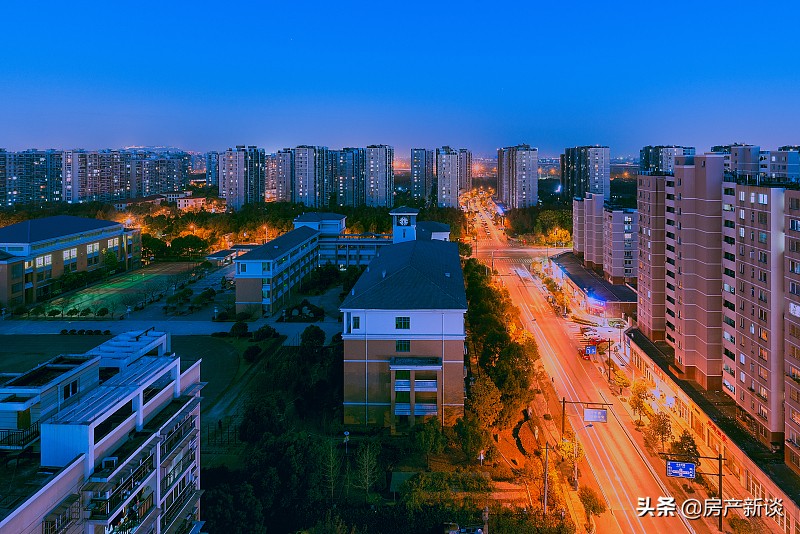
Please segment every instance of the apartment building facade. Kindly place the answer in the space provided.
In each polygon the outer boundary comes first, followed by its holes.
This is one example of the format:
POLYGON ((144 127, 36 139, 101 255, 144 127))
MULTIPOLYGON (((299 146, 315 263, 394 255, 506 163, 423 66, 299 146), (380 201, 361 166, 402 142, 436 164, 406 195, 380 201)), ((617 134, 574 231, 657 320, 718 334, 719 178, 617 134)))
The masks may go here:
POLYGON ((341 306, 344 328, 344 423, 350 425, 370 425, 388 427, 393 431, 405 432, 426 417, 438 416, 445 425, 452 425, 464 412, 464 316, 467 304, 457 244, 437 240, 425 241, 414 240, 387 246, 370 264, 341 306))
POLYGON ((617 208, 606 205, 603 210, 603 265, 604 278, 613 284, 635 283, 638 275, 638 252, 637 239, 638 223, 636 210, 627 208, 617 208))
POLYGON ((458 151, 447 146, 440 148, 436 148, 437 203, 438 207, 449 207, 458 208, 459 186, 459 155, 458 151))
POLYGON ((413 148, 411 151, 411 189, 413 198, 417 200, 427 200, 435 193, 436 151, 422 148, 413 148))
POLYGON ((104 266, 104 257, 110 250, 124 269, 139 268, 141 261, 141 238, 140 231, 115 222, 62 215, 26 221, 0 228, 0 301, 10 307, 33 304, 50 297, 58 287, 57 281, 63 274, 97 270, 104 266))
POLYGON ((219 191, 220 197, 224 198, 228 207, 234 210, 239 210, 246 204, 265 201, 266 169, 266 157, 264 149, 253 146, 238 145, 235 149, 229 149, 219 155, 219 191))
POLYGON ((665 290, 666 277, 665 270, 666 262, 665 251, 665 189, 667 177, 663 175, 639 175, 637 193, 638 243, 638 284, 637 321, 638 327, 647 338, 653 341, 663 341, 665 336, 665 290))
POLYGON ((365 204, 372 207, 381 207, 392 206, 394 202, 394 148, 387 145, 368 145, 365 151, 365 204))
POLYGON ((539 172, 538 157, 538 149, 525 144, 498 149, 497 162, 497 196, 507 207, 514 209, 531 207, 538 204, 538 176, 539 172))
POLYGON ((459 156, 459 191, 464 192, 472 189, 472 153, 467 149, 462 148, 458 150, 459 156))
POLYGON ((695 155, 696 152, 694 147, 686 147, 671 145, 667 146, 661 145, 653 146, 649 145, 644 147, 640 150, 639 169, 639 174, 646 175, 671 175, 674 171, 675 158, 678 156, 688 156, 695 155))
POLYGON ((601 194, 587 194, 584 198, 573 198, 573 229, 581 227, 573 237, 573 252, 582 259, 584 266, 588 269, 602 274, 604 261, 604 200, 601 194))
POLYGON ((181 359, 171 352, 169 334, 149 330, 122 334, 84 354, 59 356, 22 374, 4 374, 0 389, 0 426, 7 429, 0 444, 2 451, 33 451, 20 457, 13 468, 6 463, 0 466, 0 477, 13 477, 17 484, 3 486, 0 508, 0 531, 21 533, 86 532, 199 533, 200 484, 199 412, 200 408, 200 360, 181 368, 181 359))
POLYGON ((561 156, 561 193, 564 198, 582 198, 588 193, 598 194, 607 200, 610 199, 610 156, 609 147, 603 146, 581 146, 577 147, 567 148, 561 156))
MULTIPOLYGON (((366 183, 367 151, 362 148, 344 148, 340 150, 331 151, 331 158, 333 182, 336 197, 334 202, 336 206, 361 206, 365 204, 367 195, 366 183)), ((376 165, 376 159, 380 159, 380 151, 371 151, 370 165, 376 165)), ((371 180, 376 180, 378 174, 372 166, 371 180)), ((384 173, 386 169, 384 165, 384 173)))

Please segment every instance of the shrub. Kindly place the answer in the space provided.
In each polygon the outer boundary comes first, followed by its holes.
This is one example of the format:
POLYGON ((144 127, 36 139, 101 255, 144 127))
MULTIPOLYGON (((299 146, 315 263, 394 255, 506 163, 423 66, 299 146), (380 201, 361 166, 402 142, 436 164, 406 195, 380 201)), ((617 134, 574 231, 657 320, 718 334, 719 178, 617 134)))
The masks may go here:
POLYGON ((249 363, 255 362, 262 351, 260 347, 256 346, 250 346, 244 351, 243 355, 244 359, 249 363))
POLYGON ((25 314, 26 312, 27 314, 27 309, 24 305, 20 305, 16 307, 15 307, 12 314, 20 316, 25 314))
POLYGON ((47 315, 50 317, 55 317, 60 315, 61 314, 60 310, 56 309, 51 309, 48 313, 47 315))
POLYGON ((85 330, 83 329, 81 329, 77 331, 78 336, 79 335, 83 335, 85 334, 85 330))
POLYGON ((80 312, 80 316, 83 317, 85 317, 91 315, 92 313, 91 309, 87 308, 85 308, 80 312))
POLYGON ((67 316, 72 317, 73 317, 79 314, 81 312, 76 308, 70 308, 66 313, 67 316))
POLYGON ((280 336, 280 334, 274 328, 269 325, 265 325, 253 332, 253 341, 262 341, 267 339, 276 338, 280 336))
POLYGON ((102 308, 101 308, 96 312, 96 316, 101 317, 102 317, 109 314, 109 312, 108 308, 104 307, 102 308))
POLYGON ((70 335, 74 335, 78 332, 74 329, 70 329, 69 332, 70 335))
POLYGON ((110 330, 104 330, 103 333, 105 335, 111 335, 111 334, 110 330))
POLYGON ((62 329, 60 332, 61 335, 65 335, 68 334, 68 330, 66 329, 62 329))
POLYGON ((552 420, 552 415, 548 413, 546 413, 543 415, 543 419, 548 421, 551 420, 552 420))
POLYGON ((247 312, 240 312, 236 314, 235 319, 240 322, 247 321, 251 319, 251 314, 247 312))
POLYGON ((216 320, 219 321, 225 321, 229 319, 228 313, 223 311, 219 312, 217 314, 216 320))
POLYGON ((102 335, 102 331, 98 329, 94 330, 94 335, 102 335))
POLYGON ((248 333, 248 326, 245 322, 241 321, 237 321, 230 329, 230 334, 231 336, 240 338, 247 337, 248 333))
POLYGON ((227 332, 214 332, 210 334, 212 338, 213 337, 216 337, 225 338, 229 337, 229 333, 227 332))

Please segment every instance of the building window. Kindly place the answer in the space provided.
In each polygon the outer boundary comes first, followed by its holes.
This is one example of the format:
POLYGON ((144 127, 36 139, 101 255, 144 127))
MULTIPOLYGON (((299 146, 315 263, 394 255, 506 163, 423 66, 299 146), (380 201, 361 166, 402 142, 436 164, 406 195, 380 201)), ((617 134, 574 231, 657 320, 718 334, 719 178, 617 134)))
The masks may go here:
POLYGON ((410 340, 396 340, 396 347, 395 351, 399 353, 406 353, 410 352, 410 340))
POLYGON ((352 319, 352 329, 355 330, 360 329, 360 317, 358 316, 353 316, 352 319))
POLYGON ((395 320, 396 325, 396 329, 410 329, 410 317, 396 317, 395 320))
POLYGON ((78 389, 78 380, 75 380, 63 386, 63 400, 66 400, 77 393, 78 389))

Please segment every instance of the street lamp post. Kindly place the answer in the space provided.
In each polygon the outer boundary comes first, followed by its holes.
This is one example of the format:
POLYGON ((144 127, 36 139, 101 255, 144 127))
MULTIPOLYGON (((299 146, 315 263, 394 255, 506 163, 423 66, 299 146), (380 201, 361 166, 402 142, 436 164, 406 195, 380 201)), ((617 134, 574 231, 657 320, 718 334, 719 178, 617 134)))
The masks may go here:
POLYGON ((349 434, 350 434, 349 431, 344 431, 344 442, 346 450, 346 455, 348 454, 348 450, 349 434))

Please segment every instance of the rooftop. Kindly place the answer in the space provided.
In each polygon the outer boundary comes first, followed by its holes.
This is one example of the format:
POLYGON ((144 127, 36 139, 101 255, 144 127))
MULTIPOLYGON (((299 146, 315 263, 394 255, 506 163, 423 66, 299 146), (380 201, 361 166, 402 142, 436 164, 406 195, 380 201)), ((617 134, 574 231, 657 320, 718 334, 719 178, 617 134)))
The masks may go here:
POLYGON ((390 211, 390 215, 415 215, 419 214, 419 210, 415 208, 404 206, 399 207, 395 208, 390 211))
POLYGON ((36 388, 48 384, 63 375, 86 363, 90 358, 79 355, 61 355, 43 363, 3 384, 3 387, 36 388))
POLYGON ((340 214, 329 212, 307 212, 309 213, 304 213, 294 219, 295 222, 311 222, 334 221, 340 221, 346 218, 346 216, 340 214))
POLYGON ((49 483, 61 472, 67 469, 74 464, 75 459, 64 468, 50 468, 41 466, 37 452, 27 451, 14 456, 16 460, 12 461, 6 456, 0 464, 0 480, 9 482, 0 485, 0 523, 4 520, 29 498, 49 483))
POLYGON ((79 401, 62 410, 48 420, 44 424, 89 424, 102 417, 121 400, 136 390, 174 362, 174 357, 149 357, 145 356, 130 365, 125 370, 115 375, 102 384, 86 393, 79 401))
POLYGON ((276 260, 304 242, 314 237, 319 235, 319 231, 303 226, 290 231, 275 239, 248 252, 237 258, 238 261, 276 260))
POLYGON ((765 446, 735 423, 735 402, 726 394, 722 392, 705 391, 693 382, 680 377, 677 371, 672 365, 674 361, 674 350, 665 342, 653 343, 637 328, 626 331, 626 335, 649 356, 652 361, 680 387, 682 391, 696 403, 723 432, 781 488, 792 498, 795 503, 800 503, 800 478, 783 463, 782 453, 773 453, 765 446))
POLYGON ((433 309, 467 310, 467 304, 463 276, 457 244, 443 241, 411 241, 384 247, 368 266, 342 304, 341 309, 390 309, 394 310, 433 309))
POLYGON ((165 342, 167 334, 151 328, 143 331, 132 331, 122 333, 86 352, 87 355, 96 356, 101 356, 101 366, 117 366, 116 362, 124 362, 129 363, 137 358, 149 353, 165 342))
POLYGON ((211 259, 224 259, 232 255, 237 254, 238 250, 228 249, 217 251, 206 256, 206 258, 211 259))
POLYGON ((0 243, 28 244, 71 235, 118 226, 122 228, 123 224, 112 221, 93 219, 64 215, 33 219, 10 225, 0 229, 0 243))
POLYGON ((636 293, 630 288, 624 285, 615 285, 605 280, 595 272, 585 268, 578 257, 571 252, 565 252, 549 258, 555 263, 561 267, 565 275, 579 288, 589 289, 592 297, 598 301, 609 302, 637 302, 636 293))

